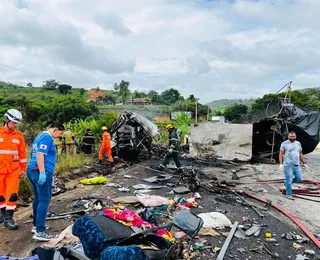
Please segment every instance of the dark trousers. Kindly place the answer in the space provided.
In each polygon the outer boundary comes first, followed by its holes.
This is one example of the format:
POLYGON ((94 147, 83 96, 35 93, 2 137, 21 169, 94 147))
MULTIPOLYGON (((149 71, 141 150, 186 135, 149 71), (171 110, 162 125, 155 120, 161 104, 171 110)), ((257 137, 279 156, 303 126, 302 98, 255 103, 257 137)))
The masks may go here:
POLYGON ((82 147, 82 151, 86 154, 92 154, 92 145, 83 144, 82 147))
POLYGON ((178 168, 180 168, 182 166, 179 160, 179 153, 177 152, 171 152, 173 153, 168 153, 165 157, 161 165, 165 166, 164 167, 169 164, 172 159, 173 159, 173 160, 178 168))
POLYGON ((34 194, 33 207, 33 224, 36 228, 36 232, 45 232, 46 228, 45 224, 50 201, 51 200, 52 192, 53 174, 46 172, 47 177, 46 182, 42 185, 38 184, 39 174, 39 170, 35 169, 27 168, 27 175, 32 185, 34 194))

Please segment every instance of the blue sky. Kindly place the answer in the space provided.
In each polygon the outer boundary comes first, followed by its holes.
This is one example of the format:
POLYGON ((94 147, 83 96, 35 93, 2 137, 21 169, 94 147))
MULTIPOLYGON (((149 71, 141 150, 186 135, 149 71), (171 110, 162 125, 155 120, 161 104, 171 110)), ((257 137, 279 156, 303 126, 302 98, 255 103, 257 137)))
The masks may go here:
POLYGON ((160 92, 169 87, 177 88, 184 96, 194 94, 203 103, 222 98, 243 98, 258 97, 271 92, 275 92, 286 83, 293 80, 293 89, 319 86, 320 72, 320 37, 319 30, 320 18, 316 11, 320 9, 320 1, 316 0, 237 0, 233 1, 175 0, 121 0, 116 2, 112 0, 20 0, 16 1, 0 1, 0 17, 7 17, 0 23, 0 63, 8 66, 0 66, 0 80, 25 85, 30 82, 37 86, 47 79, 53 78, 73 86, 89 88, 98 86, 109 90, 115 81, 130 80, 131 88, 147 91, 153 89, 160 92))

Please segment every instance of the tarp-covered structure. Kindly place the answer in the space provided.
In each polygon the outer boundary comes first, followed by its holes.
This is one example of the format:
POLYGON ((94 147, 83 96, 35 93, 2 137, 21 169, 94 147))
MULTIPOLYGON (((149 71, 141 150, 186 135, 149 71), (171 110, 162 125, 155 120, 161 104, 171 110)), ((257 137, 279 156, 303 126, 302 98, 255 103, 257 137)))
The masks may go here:
POLYGON ((299 108, 292 104, 289 106, 283 106, 280 110, 280 112, 270 117, 253 124, 253 157, 259 158, 273 157, 274 159, 278 159, 278 155, 281 143, 286 140, 289 132, 291 131, 295 131, 297 135, 297 140, 301 143, 304 155, 310 153, 315 149, 319 142, 319 127, 320 113, 316 111, 312 111, 299 108))

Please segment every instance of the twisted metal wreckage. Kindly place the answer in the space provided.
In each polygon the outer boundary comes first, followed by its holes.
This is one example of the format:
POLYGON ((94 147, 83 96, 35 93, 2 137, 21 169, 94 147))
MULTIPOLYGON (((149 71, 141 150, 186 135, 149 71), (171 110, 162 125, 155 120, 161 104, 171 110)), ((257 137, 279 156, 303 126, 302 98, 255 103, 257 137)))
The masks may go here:
POLYGON ((140 115, 130 111, 124 111, 118 118, 116 122, 112 126, 110 130, 110 134, 112 135, 113 149, 113 154, 128 161, 137 161, 138 159, 149 158, 152 147, 152 141, 153 137, 159 134, 159 130, 157 126, 147 119, 140 115))
POLYGON ((286 140, 287 136, 290 131, 295 131, 297 135, 297 140, 301 143, 304 155, 310 153, 315 149, 319 142, 319 127, 320 113, 317 111, 312 111, 300 108, 294 105, 290 97, 291 87, 292 82, 289 82, 277 92, 275 97, 271 101, 266 108, 266 119, 253 123, 253 159, 266 158, 270 158, 277 161, 281 143, 286 140), (272 103, 276 98, 279 92, 287 86, 286 96, 283 98, 278 97, 278 103, 276 104, 272 103), (270 111, 272 111, 274 115, 269 115, 270 111))

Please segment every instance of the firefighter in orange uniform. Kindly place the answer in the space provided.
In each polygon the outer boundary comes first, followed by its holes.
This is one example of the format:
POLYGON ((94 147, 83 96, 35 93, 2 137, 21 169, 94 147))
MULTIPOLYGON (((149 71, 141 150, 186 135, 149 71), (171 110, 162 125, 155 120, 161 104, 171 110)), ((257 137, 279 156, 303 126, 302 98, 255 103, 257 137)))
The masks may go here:
POLYGON ((4 114, 5 120, 3 125, 0 129, 0 223, 4 223, 4 226, 9 229, 14 230, 18 228, 18 226, 14 220, 13 216, 16 206, 18 198, 19 179, 21 179, 25 174, 27 161, 26 156, 26 146, 23 134, 15 129, 22 122, 22 115, 17 109, 10 109, 4 114))
POLYGON ((110 133, 107 132, 107 128, 108 127, 104 126, 101 128, 103 132, 102 139, 102 144, 101 148, 99 152, 99 164, 103 163, 102 162, 104 152, 105 153, 106 153, 108 157, 108 161, 109 161, 112 168, 114 168, 114 161, 112 156, 111 143, 111 137, 110 133))

